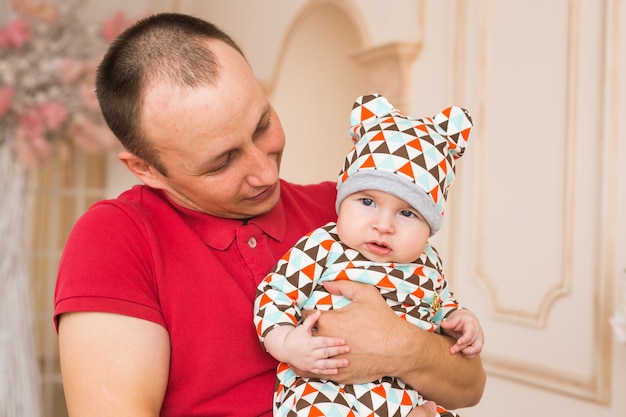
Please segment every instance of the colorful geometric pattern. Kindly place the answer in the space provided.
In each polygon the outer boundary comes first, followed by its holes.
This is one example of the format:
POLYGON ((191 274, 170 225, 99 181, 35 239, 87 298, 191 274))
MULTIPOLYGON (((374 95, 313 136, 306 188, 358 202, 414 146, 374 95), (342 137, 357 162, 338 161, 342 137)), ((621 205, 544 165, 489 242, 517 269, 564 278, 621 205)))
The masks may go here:
MULTIPOLYGON (((419 260, 410 264, 388 264, 374 263, 339 241, 335 223, 330 223, 307 234, 279 261, 273 273, 269 274, 258 288, 255 306, 255 323, 260 340, 273 328, 280 325, 296 325, 301 321, 301 310, 314 308, 325 310, 342 307, 350 303, 347 298, 330 294, 323 287, 322 282, 345 279, 375 285, 380 291, 389 306, 401 317, 413 324, 428 331, 437 331, 440 323, 449 313, 459 307, 448 288, 442 262, 435 248, 428 245, 419 260)), ((336 384, 330 381, 298 377, 288 365, 281 364, 278 369, 274 416, 406 416, 412 408, 423 403, 424 399, 414 390, 396 378, 386 378, 366 384, 350 385, 336 384)))
MULTIPOLYGON (((339 175, 337 184, 340 200, 346 197, 340 190, 343 185, 358 177, 357 173, 366 173, 373 174, 377 172, 396 174, 393 178, 399 181, 407 182, 418 187, 409 187, 410 192, 403 191, 399 197, 411 204, 427 218, 433 235, 441 226, 448 191, 455 178, 455 160, 463 155, 472 129, 472 121, 467 111, 458 107, 449 107, 433 117, 417 119, 403 115, 391 105, 385 97, 377 94, 358 97, 352 109, 350 134, 355 144, 345 158, 344 166, 339 175)), ((355 191, 354 186, 349 187, 351 193, 371 188, 372 182, 368 181, 355 191)), ((382 189, 381 191, 395 191, 382 189)))

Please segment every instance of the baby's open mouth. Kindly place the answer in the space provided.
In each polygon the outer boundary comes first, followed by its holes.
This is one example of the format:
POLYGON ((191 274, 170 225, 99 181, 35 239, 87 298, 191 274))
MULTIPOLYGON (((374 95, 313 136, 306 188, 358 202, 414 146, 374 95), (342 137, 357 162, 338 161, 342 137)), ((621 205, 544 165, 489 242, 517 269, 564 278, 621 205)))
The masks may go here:
POLYGON ((379 255, 383 255, 383 256, 388 254, 391 252, 391 248, 386 243, 382 242, 378 242, 372 241, 373 242, 368 242, 366 245, 369 251, 375 254, 379 255))

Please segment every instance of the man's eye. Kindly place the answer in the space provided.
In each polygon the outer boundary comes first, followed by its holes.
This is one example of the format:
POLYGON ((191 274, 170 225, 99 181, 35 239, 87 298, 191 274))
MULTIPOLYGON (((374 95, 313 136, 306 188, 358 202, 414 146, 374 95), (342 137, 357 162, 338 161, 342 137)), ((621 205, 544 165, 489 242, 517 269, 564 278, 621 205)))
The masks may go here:
POLYGON ((229 166, 232 161, 231 154, 229 153, 224 159, 224 161, 219 165, 205 172, 205 175, 211 175, 219 173, 224 170, 229 166))
POLYGON ((260 135, 262 134, 269 129, 271 123, 271 119, 269 117, 266 122, 262 125, 257 126, 257 128, 254 133, 254 135, 255 137, 260 135))

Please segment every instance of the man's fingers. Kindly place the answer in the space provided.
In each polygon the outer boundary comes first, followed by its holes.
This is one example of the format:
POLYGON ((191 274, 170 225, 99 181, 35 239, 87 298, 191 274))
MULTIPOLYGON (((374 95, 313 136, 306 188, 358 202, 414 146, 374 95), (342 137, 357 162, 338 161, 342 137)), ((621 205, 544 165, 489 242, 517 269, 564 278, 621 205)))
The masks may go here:
POLYGON ((428 401, 421 406, 415 408, 409 413, 408 417, 434 417, 436 414, 436 405, 433 401, 428 401))
POLYGON ((335 295, 341 295, 353 301, 365 297, 369 294, 380 295, 380 292, 373 285, 345 280, 334 281, 324 282, 323 285, 328 292, 335 295))

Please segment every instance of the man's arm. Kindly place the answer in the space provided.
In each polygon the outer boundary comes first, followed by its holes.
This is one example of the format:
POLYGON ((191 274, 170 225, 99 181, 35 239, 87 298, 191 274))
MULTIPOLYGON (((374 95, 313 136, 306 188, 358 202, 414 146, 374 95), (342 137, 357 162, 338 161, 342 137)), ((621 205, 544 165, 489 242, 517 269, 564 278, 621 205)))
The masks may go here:
POLYGON ((422 330, 398 317, 385 302, 377 289, 370 285, 346 281, 337 281, 323 284, 332 293, 341 294, 351 299, 352 303, 346 307, 322 313, 317 325, 319 335, 341 337, 345 339, 351 351, 345 355, 351 363, 348 367, 340 369, 338 374, 327 378, 339 382, 352 383, 372 381, 383 376, 396 376, 419 391, 424 397, 450 409, 468 407, 477 404, 483 393, 486 376, 479 356, 470 359, 460 355, 452 355, 448 352, 455 341, 451 338, 422 330))
POLYGON ((62 378, 69 416, 114 417, 126 415, 140 417, 159 417, 169 375, 170 345, 168 333, 162 326, 145 320, 115 314, 91 312, 64 313, 59 320, 59 344, 62 378))

